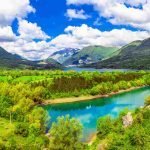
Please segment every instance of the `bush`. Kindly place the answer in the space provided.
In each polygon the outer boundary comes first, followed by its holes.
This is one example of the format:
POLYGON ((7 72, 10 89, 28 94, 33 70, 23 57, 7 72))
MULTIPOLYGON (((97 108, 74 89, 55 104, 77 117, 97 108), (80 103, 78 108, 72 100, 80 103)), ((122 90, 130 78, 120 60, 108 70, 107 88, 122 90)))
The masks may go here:
POLYGON ((138 147, 140 146, 140 147, 144 146, 144 145, 146 142, 146 138, 147 136, 143 128, 139 126, 135 127, 131 130, 129 134, 129 138, 131 145, 138 147))
POLYGON ((146 98, 145 104, 146 106, 150 105, 150 96, 146 98))
POLYGON ((72 119, 68 116, 64 117, 60 117, 57 119, 57 123, 53 123, 51 128, 49 132, 50 132, 50 140, 49 149, 52 150, 70 150, 85 149, 82 146, 82 142, 81 144, 80 140, 82 132, 82 127, 80 123, 77 120, 73 119, 72 119))
POLYGON ((102 118, 98 119, 97 124, 98 137, 99 136, 101 138, 105 136, 109 133, 110 133, 113 128, 113 122, 110 116, 109 116, 102 118))
POLYGON ((24 137, 27 137, 28 135, 28 131, 29 127, 28 129, 28 124, 24 123, 18 123, 15 127, 15 134, 18 134, 24 137))

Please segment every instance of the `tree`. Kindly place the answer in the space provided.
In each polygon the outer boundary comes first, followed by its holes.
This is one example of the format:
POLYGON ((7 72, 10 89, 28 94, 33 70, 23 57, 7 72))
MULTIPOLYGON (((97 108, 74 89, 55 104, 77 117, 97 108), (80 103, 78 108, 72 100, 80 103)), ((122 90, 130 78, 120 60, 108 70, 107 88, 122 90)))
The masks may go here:
POLYGON ((150 96, 146 98, 145 104, 146 106, 150 105, 150 96))
POLYGON ((17 123, 15 127, 15 134, 22 135, 20 136, 27 137, 28 135, 28 124, 26 123, 17 123))
POLYGON ((101 137, 105 136, 110 133, 113 127, 113 122, 110 116, 106 116, 108 117, 100 118, 97 122, 97 129, 99 137, 101 137))
POLYGON ((12 102, 10 98, 5 96, 0 96, 0 116, 3 117, 9 117, 9 109, 12 105, 12 102))
POLYGON ((33 132, 33 134, 38 133, 36 134, 44 133, 46 129, 47 123, 48 123, 50 118, 49 118, 47 113, 43 108, 39 107, 35 107, 32 111, 28 118, 29 118, 30 127, 29 128, 29 133, 32 134, 33 132), (32 133, 31 132, 32 130, 32 133))
POLYGON ((81 136, 82 132, 82 127, 80 123, 76 120, 72 118, 72 119, 68 116, 64 117, 60 117, 57 119, 57 123, 53 123, 51 128, 49 132, 50 134, 50 141, 49 148, 52 150, 73 150, 82 149, 82 145, 80 141, 81 136))

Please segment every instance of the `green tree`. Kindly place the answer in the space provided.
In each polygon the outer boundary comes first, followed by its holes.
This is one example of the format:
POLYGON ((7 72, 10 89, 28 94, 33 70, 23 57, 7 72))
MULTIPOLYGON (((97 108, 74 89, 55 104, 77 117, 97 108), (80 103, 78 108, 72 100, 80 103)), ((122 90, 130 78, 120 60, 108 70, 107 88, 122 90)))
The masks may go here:
POLYGON ((113 122, 110 116, 109 116, 102 118, 98 119, 97 124, 97 129, 99 137, 100 137, 103 138, 101 137, 108 135, 106 134, 110 133, 113 127, 113 122))
POLYGON ((30 125, 29 130, 30 134, 34 133, 32 134, 38 133, 36 134, 45 133, 46 128, 47 124, 50 119, 48 116, 47 112, 42 108, 40 107, 35 107, 29 115, 28 117, 30 125))
POLYGON ((150 96, 146 98, 145 104, 146 106, 150 105, 150 96))
POLYGON ((82 149, 82 145, 80 141, 80 140, 82 133, 82 127, 80 123, 76 120, 72 118, 72 119, 68 116, 64 117, 60 117, 57 119, 57 123, 53 123, 51 128, 49 132, 50 134, 50 141, 49 148, 52 150, 75 150, 82 149))

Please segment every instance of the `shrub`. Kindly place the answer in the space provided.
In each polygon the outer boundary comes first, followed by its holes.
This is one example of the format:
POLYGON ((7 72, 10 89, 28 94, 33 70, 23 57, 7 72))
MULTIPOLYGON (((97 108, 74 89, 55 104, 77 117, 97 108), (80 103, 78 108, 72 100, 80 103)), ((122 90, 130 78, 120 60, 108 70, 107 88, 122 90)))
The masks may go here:
POLYGON ((97 129, 99 137, 101 137, 105 136, 109 133, 110 133, 113 127, 113 122, 110 116, 109 116, 102 118, 98 119, 97 124, 97 129))
POLYGON ((27 137, 28 135, 28 124, 26 123, 18 123, 15 127, 15 134, 18 134, 24 137, 27 137))

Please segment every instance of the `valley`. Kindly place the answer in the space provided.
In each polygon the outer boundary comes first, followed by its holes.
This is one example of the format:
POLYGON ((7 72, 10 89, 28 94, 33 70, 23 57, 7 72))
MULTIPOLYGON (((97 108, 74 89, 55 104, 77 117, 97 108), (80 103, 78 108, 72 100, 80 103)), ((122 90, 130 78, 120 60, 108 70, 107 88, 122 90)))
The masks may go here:
POLYGON ((1 0, 0 7, 0 150, 150 150, 150 0, 44 0, 1 0))

